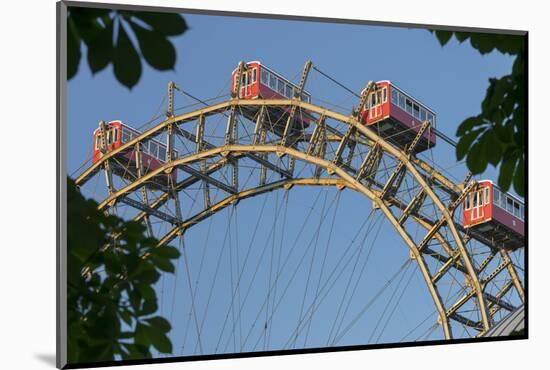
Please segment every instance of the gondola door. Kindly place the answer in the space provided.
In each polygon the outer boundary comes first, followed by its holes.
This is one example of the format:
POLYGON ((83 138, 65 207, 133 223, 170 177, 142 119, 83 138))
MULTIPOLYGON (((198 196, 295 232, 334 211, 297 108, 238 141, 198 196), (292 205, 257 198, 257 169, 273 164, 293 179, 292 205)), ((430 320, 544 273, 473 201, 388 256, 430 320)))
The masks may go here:
POLYGON ((476 191, 471 194, 471 203, 472 205, 470 217, 472 223, 476 223, 476 222, 481 220, 484 216, 484 188, 476 191))
POLYGON ((369 119, 371 120, 375 120, 382 116, 382 103, 381 105, 382 99, 381 100, 382 94, 382 90, 376 90, 375 92, 371 93, 370 100, 369 105, 370 103, 369 119))
POLYGON ((251 72, 249 69, 248 71, 244 71, 242 75, 241 88, 241 98, 245 98, 249 96, 251 92, 251 72))

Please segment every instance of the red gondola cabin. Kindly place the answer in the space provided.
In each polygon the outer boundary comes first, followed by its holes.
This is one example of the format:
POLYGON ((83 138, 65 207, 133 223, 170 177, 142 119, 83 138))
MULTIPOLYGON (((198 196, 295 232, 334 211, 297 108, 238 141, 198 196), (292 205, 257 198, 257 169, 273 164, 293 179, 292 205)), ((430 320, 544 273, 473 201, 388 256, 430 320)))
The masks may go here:
MULTIPOLYGON (((295 91, 299 90, 297 86, 281 75, 257 61, 246 62, 245 70, 242 75, 238 97, 242 99, 293 99, 295 91)), ((312 120, 311 115, 298 113, 296 116, 294 128, 304 128, 308 127, 312 120)), ((269 113, 273 122, 278 122, 280 117, 284 112, 288 113, 290 109, 286 108, 278 112, 274 111, 269 113)), ((238 67, 232 71, 232 85, 231 92, 235 93, 237 82, 238 67)), ((311 95, 307 92, 303 90, 301 98, 303 102, 311 103, 311 95)), ((247 112, 245 108, 244 113, 250 119, 254 119, 254 112, 247 112)), ((279 127, 275 127, 275 132, 279 127)))
MULTIPOLYGON (((432 128, 436 128, 436 114, 426 106, 390 82, 385 80, 376 83, 377 90, 369 95, 362 114, 363 122, 385 139, 399 148, 404 149, 413 141, 424 121, 429 120, 432 128)), ((424 134, 414 150, 415 154, 435 146, 436 142, 436 136, 434 130, 428 129, 424 134)))
POLYGON ((463 208, 463 224, 465 228, 470 228, 480 233, 485 237, 497 243, 497 245, 506 249, 515 249, 523 246, 524 242, 524 232, 525 208, 523 202, 510 194, 504 193, 495 185, 489 180, 479 181, 477 187, 466 198, 463 208))
MULTIPOLYGON (((142 143, 141 147, 143 168, 143 174, 156 170, 166 162, 166 145, 153 138, 142 143)), ((115 120, 106 124, 107 146, 107 152, 114 150, 133 139, 142 133, 126 125, 119 120, 115 120)), ((111 161, 111 167, 113 172, 119 176, 128 179, 133 179, 137 178, 136 160, 136 153, 134 148, 117 153, 115 157, 116 161, 111 161)), ((168 176, 171 176, 174 185, 177 180, 177 171, 173 170, 170 175, 162 176, 158 176, 154 179, 145 185, 154 189, 168 186, 168 176)), ((93 134, 93 163, 95 163, 102 157, 101 146, 101 129, 97 128, 93 134)), ((174 151, 174 156, 177 157, 177 151, 174 151)))

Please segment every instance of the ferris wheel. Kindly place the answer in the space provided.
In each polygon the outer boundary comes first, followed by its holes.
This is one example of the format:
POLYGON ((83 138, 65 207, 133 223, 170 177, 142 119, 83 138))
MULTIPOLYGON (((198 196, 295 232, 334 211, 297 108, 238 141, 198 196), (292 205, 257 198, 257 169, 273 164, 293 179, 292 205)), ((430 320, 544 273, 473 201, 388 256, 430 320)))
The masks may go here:
POLYGON ((174 324, 173 343, 181 355, 239 352, 479 337, 524 303, 524 204, 501 192, 488 181, 475 181, 469 172, 459 182, 451 179, 433 163, 418 155, 436 145, 436 116, 432 110, 390 82, 369 83, 360 95, 357 107, 347 114, 319 106, 305 87, 312 63, 305 64, 299 84, 294 84, 260 62, 240 63, 231 76, 231 98, 174 114, 174 93, 180 89, 170 82, 166 119, 142 132, 121 121, 101 121, 93 134, 94 162, 75 179, 78 187, 101 198, 98 209, 144 223, 159 244, 179 246, 183 253, 174 277, 165 276, 159 286, 162 310, 174 324))

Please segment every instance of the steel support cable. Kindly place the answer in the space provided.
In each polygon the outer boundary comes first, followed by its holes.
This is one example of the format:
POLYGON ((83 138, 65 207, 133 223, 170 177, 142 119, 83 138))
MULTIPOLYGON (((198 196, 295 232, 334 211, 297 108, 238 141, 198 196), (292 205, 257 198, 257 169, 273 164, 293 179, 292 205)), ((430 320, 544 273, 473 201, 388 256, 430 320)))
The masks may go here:
MULTIPOLYGON (((371 254, 374 249, 377 240, 383 225, 383 223, 380 223, 372 241, 371 242, 363 265, 349 297, 345 308, 335 332, 332 344, 333 346, 337 335, 340 331, 346 316, 349 311, 351 304, 359 286, 361 280, 368 264, 371 254)), ((382 220, 381 215, 378 215, 378 218, 376 219, 372 228, 374 229, 374 225, 379 221, 377 220, 382 220)))
MULTIPOLYGON (((365 260, 357 278, 351 293, 348 298, 347 303, 339 321, 339 323, 334 333, 331 345, 335 345, 335 340, 339 333, 350 308, 362 278, 365 272, 372 253, 376 244, 379 235, 383 225, 383 223, 380 223, 376 232, 368 248, 367 254, 365 260)), ((374 222, 372 229, 374 229, 375 225, 382 219, 379 214, 377 218, 374 222)), ((327 344, 329 343, 327 340, 327 344)))
MULTIPOLYGON (((230 281, 230 290, 232 293, 234 289, 233 276, 233 261, 232 244, 231 231, 232 217, 229 221, 229 259, 230 281)), ((232 294, 231 299, 231 315, 233 323, 234 329, 236 326, 234 308, 235 307, 234 302, 235 296, 236 295, 232 294)), ((236 352, 236 335, 235 330, 232 331, 233 341, 233 351, 236 352)), ((234 204, 232 208, 233 213, 237 210, 234 204)), ((234 290, 237 291, 237 289, 234 290)))
MULTIPOLYGON (((227 225, 225 233, 224 240, 220 249, 219 255, 217 261, 212 282, 210 286, 209 292, 210 292, 208 296, 207 301, 204 312, 203 321, 206 319, 208 312, 213 291, 214 286, 218 275, 223 255, 227 241, 228 233, 229 229, 229 225, 227 225)), ((184 346, 185 346, 187 335, 186 333, 184 340, 184 346)), ((195 353, 197 348, 197 342, 196 344, 193 353, 195 353)), ((230 214, 230 220, 233 214, 232 208, 230 214)), ((200 327, 199 332, 200 334, 200 327)))
MULTIPOLYGON (((279 203, 279 192, 277 192, 276 195, 275 209, 273 221, 273 225, 272 227, 274 231, 273 234, 271 246, 271 254, 269 271, 268 288, 271 287, 273 264, 275 244, 276 235, 277 217, 277 213, 278 214, 277 210, 279 203)), ((264 327, 264 340, 263 342, 264 350, 266 349, 267 333, 267 317, 269 313, 270 299, 271 289, 268 289, 267 293, 266 324, 264 327)), ((242 342, 241 347, 242 349, 242 342)))
POLYGON ((338 343, 361 317, 383 293, 399 275, 406 267, 408 265, 412 262, 412 259, 407 259, 400 267, 397 271, 373 297, 367 302, 363 308, 336 338, 335 337, 334 343, 338 343))
MULTIPOLYGON (((328 295, 328 294, 342 274, 346 269, 350 262, 354 259, 356 254, 362 249, 360 244, 355 251, 351 255, 346 262, 328 288, 327 287, 332 278, 340 266, 340 265, 354 244, 357 238, 367 223, 367 220, 365 220, 361 227, 350 242, 348 246, 338 261, 321 288, 322 293, 326 287, 327 289, 320 301, 322 302, 328 295)), ((302 320, 295 329, 291 334, 284 347, 288 346, 297 331, 300 330, 299 325, 301 325, 306 321, 302 320)), ((312 308, 311 304, 306 311, 306 316, 312 308)), ((366 235, 369 231, 367 227, 366 235)))
POLYGON ((307 344, 307 341, 314 315, 315 311, 315 306, 319 293, 319 289, 321 282, 325 266, 329 248, 332 237, 335 222, 338 209, 340 202, 341 197, 341 192, 337 192, 337 202, 335 207, 331 225, 323 259, 321 267, 321 271, 320 271, 315 294, 313 299, 312 310, 308 325, 308 329, 306 331, 306 335, 304 341, 304 348, 307 344))
MULTIPOLYGON (((337 322, 339 318, 341 310, 348 292, 351 285, 351 281, 352 281, 355 274, 355 271, 361 257, 363 251, 363 247, 355 261, 353 268, 345 288, 344 293, 340 302, 334 321, 332 325, 327 339, 326 346, 328 346, 337 322)), ((363 246, 368 236, 370 231, 370 226, 374 223, 370 223, 364 237, 361 242, 363 246)), ((374 208, 371 208, 371 210, 367 216, 366 220, 370 220, 374 212, 374 208)))
MULTIPOLYGON (((289 287, 296 275, 301 266, 303 261, 310 249, 313 244, 314 237, 313 235, 300 259, 286 286, 285 287, 280 299, 278 301, 274 311, 274 313, 288 290, 289 287)), ((258 312, 251 328, 248 332, 243 345, 242 351, 252 332, 252 330, 256 324, 267 302, 265 299, 258 312)), ((291 254, 294 249, 295 244, 289 253, 286 258, 282 268, 283 269, 289 259, 291 254)), ((281 275, 275 276, 275 281, 277 282, 281 275)), ((329 206, 329 210, 334 203, 335 197, 329 206)), ((322 215, 324 222, 326 215, 322 215)), ((273 284, 272 286, 268 289, 273 289, 273 284)), ((270 315, 268 322, 272 317, 270 315)))
POLYGON ((189 268, 187 254, 185 245, 183 242, 183 236, 180 236, 180 246, 182 246, 184 260, 186 269, 186 273, 190 292, 192 298, 191 302, 194 319, 195 326, 197 333, 197 339, 201 355, 203 352, 203 350, 200 336, 199 327, 197 319, 195 300, 194 301, 193 294, 191 276, 189 268))
MULTIPOLYGON (((256 223, 256 225, 253 232, 251 241, 248 248, 247 254, 243 263, 243 267, 237 280, 237 286, 239 285, 241 277, 245 267, 252 248, 253 242, 255 238, 258 228, 259 223, 262 218, 262 217, 268 197, 265 197, 264 200, 260 213, 260 215, 256 223)), ((205 323, 206 315, 204 315, 202 321, 201 320, 200 332, 202 333, 203 328, 205 323)), ((235 292, 233 292, 234 296, 235 292)), ((227 315, 226 318, 227 320, 227 315)), ((225 322, 224 325, 225 327, 225 322)))
MULTIPOLYGON (((280 304, 293 281, 303 262, 309 251, 314 244, 313 241, 317 238, 315 234, 311 239, 302 255, 285 287, 284 288, 280 298, 275 305, 270 316, 266 320, 267 325, 271 325, 274 316, 280 304)), ((252 326, 254 327, 259 317, 259 314, 263 311, 266 301, 264 300, 263 306, 259 309, 258 314, 252 326)), ((278 279, 281 277, 282 269, 277 276, 276 276, 274 284, 268 289, 272 290, 274 286, 278 283, 278 279)), ((320 224, 324 223, 326 216, 325 214, 321 214, 320 224)), ((262 336, 260 336, 254 345, 253 350, 255 350, 262 336)), ((290 253, 289 253, 283 265, 283 269, 290 257, 290 253)), ((335 199, 334 197, 330 204, 328 209, 332 208, 335 199)), ((245 344, 252 332, 252 327, 248 334, 245 342, 245 344)))
POLYGON ((403 342, 405 338, 406 338, 420 327, 432 317, 432 316, 437 315, 437 312, 435 311, 430 313, 418 324, 412 329, 404 336, 399 340, 399 342, 403 342))
POLYGON ((424 333, 419 336, 415 341, 419 341, 422 337, 423 340, 425 340, 436 330, 439 325, 437 322, 435 324, 428 328, 424 335, 424 333))
POLYGON ((400 276, 398 281, 383 309, 381 314, 377 321, 375 326, 370 335, 367 343, 372 343, 372 339, 373 339, 379 326, 383 320, 384 316, 388 310, 390 305, 400 288, 402 283, 404 280, 409 269, 412 264, 409 264, 400 276))
MULTIPOLYGON (((309 267, 304 290, 300 311, 298 318, 298 322, 297 327, 302 319, 303 312, 310 282, 312 270, 313 270, 313 265, 316 253, 321 226, 322 226, 321 217, 319 219, 319 224, 314 234, 316 239, 314 244, 315 246, 312 255, 309 267)), ((325 192, 325 197, 321 212, 323 215, 326 202, 327 198, 327 194, 325 192)), ((298 336, 296 335, 293 344, 293 348, 296 344, 297 338, 298 336)))
MULTIPOLYGON (((255 269, 249 285, 248 286, 246 294, 241 307, 237 315, 240 318, 241 313, 244 306, 245 305, 251 291, 252 286, 255 280, 255 276, 259 270, 260 265, 266 250, 267 250, 268 243, 264 243, 264 247, 261 254, 255 269)), ((215 351, 217 352, 224 333, 227 322, 228 316, 231 308, 232 307, 228 308, 220 336, 216 345, 215 351)), ((267 239, 275 232, 273 227, 268 234, 267 239)), ((227 341, 224 347, 224 351, 226 350, 228 345, 229 341, 227 341)), ((235 325, 232 326, 231 332, 235 330, 235 325)), ((244 271, 244 264, 241 273, 241 275, 244 271)), ((259 313, 261 313, 261 309, 259 313)), ((265 305, 265 299, 264 302, 265 305)))
MULTIPOLYGON (((321 193, 319 192, 315 200, 313 205, 310 209, 308 215, 304 219, 304 221, 300 229, 299 234, 296 239, 291 249, 293 249, 296 245, 299 237, 305 228, 305 226, 318 200, 321 193)), ((243 302, 243 306, 245 304, 251 289, 253 281, 259 267, 260 262, 258 264, 254 273, 254 277, 251 279, 251 283, 247 289, 247 293, 245 294, 245 298, 243 302)), ((243 266, 239 280, 243 273, 246 263, 243 266)), ((222 333, 225 329, 226 322, 224 322, 222 333)), ((249 251, 252 246, 253 240, 249 246, 249 251)), ((267 244, 264 244, 264 252, 267 244)), ((260 260, 263 258, 263 251, 260 260)), ((216 351, 219 344, 219 341, 216 347, 216 351)), ((257 220, 259 222, 261 218, 257 220)), ((239 311, 239 315, 242 313, 239 311)), ((227 319, 227 313, 226 315, 226 321, 227 319)), ((265 199, 267 200, 267 196, 265 199)), ((265 206, 265 201, 264 204, 265 206)), ((287 259, 288 261, 288 256, 287 259)))
MULTIPOLYGON (((234 203, 235 211, 235 228, 236 254, 237 266, 236 273, 238 274, 240 270, 239 246, 239 231, 238 227, 239 223, 238 218, 238 209, 234 203)), ((238 310, 240 311, 241 307, 241 300, 240 289, 239 285, 236 285, 237 295, 238 310)), ((239 324, 239 346, 242 342, 242 322, 239 315, 237 321, 239 324)))
MULTIPOLYGON (((279 247, 279 251, 277 261, 276 274, 278 275, 280 272, 280 264, 283 248, 283 243, 285 234, 287 215, 288 208, 289 190, 287 189, 284 194, 285 209, 283 217, 283 221, 281 229, 281 233, 279 247)), ((277 295, 277 289, 278 285, 276 281, 273 294, 273 308, 274 306, 277 295)), ((272 327, 270 324, 269 329, 267 346, 269 349, 271 339, 272 327)), ((274 315, 274 312, 271 314, 274 315)))
POLYGON ((383 327, 376 340, 376 344, 377 343, 379 342, 381 337, 392 318, 401 300, 404 295, 404 294, 411 282, 416 270, 417 269, 413 268, 410 276, 405 286, 397 300, 397 302, 395 303, 392 311, 388 317, 384 326, 383 327))
MULTIPOLYGON (((209 221, 206 236, 205 242, 203 244, 203 250, 200 263, 199 265, 199 269, 195 283, 195 289, 193 293, 193 297, 191 298, 195 299, 195 296, 198 289, 198 285, 200 280, 203 268, 203 265, 209 240, 211 227, 213 222, 213 218, 211 217, 209 221)), ((202 319, 199 331, 199 333, 201 333, 204 322, 204 318, 202 319)), ((185 326, 187 328, 189 324, 190 316, 189 316, 185 326)))
MULTIPOLYGON (((275 206, 275 211, 273 221, 273 232, 271 240, 271 257, 269 260, 269 278, 267 286, 271 288, 271 281, 273 273, 273 256, 275 252, 275 243, 276 235, 278 214, 277 209, 279 205, 279 191, 276 195, 275 206)), ((265 311, 266 320, 266 324, 264 327, 264 350, 266 349, 267 341, 267 317, 269 314, 269 306, 271 299, 271 290, 273 289, 268 289, 267 294, 267 307, 265 311)), ((242 342, 241 345, 242 348, 242 342)))

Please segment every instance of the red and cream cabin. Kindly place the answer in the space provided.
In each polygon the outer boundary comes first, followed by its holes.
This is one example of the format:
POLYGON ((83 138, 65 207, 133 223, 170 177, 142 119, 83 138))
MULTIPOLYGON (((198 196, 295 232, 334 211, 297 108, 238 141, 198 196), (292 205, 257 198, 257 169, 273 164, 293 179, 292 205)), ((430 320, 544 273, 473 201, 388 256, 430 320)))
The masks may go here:
MULTIPOLYGON (((144 175, 157 169, 166 163, 166 145, 153 138, 142 143, 141 147, 144 175)), ((116 149, 140 135, 141 133, 118 120, 114 120, 106 124, 106 143, 108 152, 116 149)), ((125 178, 137 178, 136 160, 135 149, 123 151, 115 155, 116 161, 111 161, 111 167, 114 173, 125 178)), ((93 149, 93 163, 96 163, 102 156, 101 149, 101 129, 97 128, 93 133, 93 138, 94 142, 93 149)), ((168 182, 167 176, 158 176, 154 180, 146 185, 155 188, 162 186, 166 186, 168 182)), ((175 169, 170 175, 174 184, 177 180, 177 172, 175 169)), ((177 157, 177 151, 174 151, 174 156, 177 157)))
MULTIPOLYGON (((299 90, 297 86, 281 75, 257 61, 246 62, 246 68, 242 75, 238 97, 244 99, 294 99, 294 91, 299 90)), ((309 115, 296 114, 296 121, 301 122, 303 127, 308 127, 312 119, 309 115)), ((234 93, 236 88, 238 68, 232 71, 232 85, 231 92, 234 93)), ((302 92, 301 100, 308 103, 311 103, 311 96, 307 91, 302 92)), ((288 112, 289 108, 284 110, 288 112)))
MULTIPOLYGON (((403 149, 407 147, 414 139, 423 123, 427 120, 431 122, 431 127, 436 128, 436 114, 429 108, 390 82, 385 80, 376 83, 377 91, 370 94, 365 105, 362 115, 363 122, 382 137, 396 146, 403 149)), ((421 152, 435 146, 436 142, 436 136, 434 130, 428 129, 424 134, 414 150, 415 154, 421 152)))
POLYGON ((485 237, 497 243, 497 245, 507 249, 515 249, 523 246, 524 242, 525 227, 524 223, 525 217, 525 208, 523 202, 510 194, 503 192, 489 180, 484 180, 479 182, 475 190, 469 193, 464 202, 463 224, 465 228, 470 228, 480 233, 485 237))

